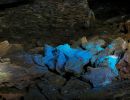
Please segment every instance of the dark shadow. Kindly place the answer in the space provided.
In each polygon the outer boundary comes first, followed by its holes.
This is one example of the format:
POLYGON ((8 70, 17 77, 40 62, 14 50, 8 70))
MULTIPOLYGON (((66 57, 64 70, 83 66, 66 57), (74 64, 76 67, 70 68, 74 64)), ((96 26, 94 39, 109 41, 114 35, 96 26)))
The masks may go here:
POLYGON ((0 10, 4 10, 8 8, 12 8, 15 7, 26 4, 31 3, 35 2, 33 1, 35 0, 19 0, 15 2, 13 2, 7 3, 9 2, 1 4, 0 5, 0 10))

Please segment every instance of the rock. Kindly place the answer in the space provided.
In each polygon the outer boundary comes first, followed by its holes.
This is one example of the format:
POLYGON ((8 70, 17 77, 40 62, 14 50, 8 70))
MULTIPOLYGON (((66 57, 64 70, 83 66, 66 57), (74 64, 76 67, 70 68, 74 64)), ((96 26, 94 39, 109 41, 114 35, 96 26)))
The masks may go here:
POLYGON ((61 100, 61 96, 62 97, 59 92, 58 90, 60 90, 58 88, 53 85, 49 84, 50 83, 43 81, 41 81, 37 83, 38 86, 41 91, 41 93, 45 95, 47 99, 48 100, 59 100, 57 99, 61 100))
POLYGON ((118 71, 116 67, 116 65, 119 59, 117 56, 112 55, 108 56, 101 57, 101 59, 98 59, 97 63, 96 61, 96 67, 107 67, 111 69, 116 76, 118 76, 118 71))
POLYGON ((87 43, 88 42, 86 37, 85 36, 81 38, 77 41, 72 41, 72 43, 71 47, 74 48, 81 48, 79 47, 87 43))
POLYGON ((7 55, 7 53, 11 47, 8 41, 4 41, 0 43, 0 57, 4 56, 6 53, 7 55))
POLYGON ((24 93, 0 93, 0 95, 1 97, 0 100, 3 100, 4 99, 4 100, 19 100, 22 99, 24 97, 24 93), (1 99, 2 98, 2 99, 1 99))
POLYGON ((66 63, 65 68, 66 73, 67 72, 72 73, 75 75, 79 76, 84 70, 83 68, 85 64, 84 64, 81 59, 81 62, 79 57, 79 59, 75 57, 71 57, 71 59, 70 57, 66 63))
POLYGON ((47 72, 49 73, 46 73, 42 79, 40 80, 48 82, 48 84, 50 84, 54 86, 55 87, 60 88, 65 84, 66 80, 66 79, 61 76, 51 72, 47 72))
POLYGON ((65 69, 65 66, 64 68, 66 61, 67 63, 67 58, 65 56, 63 52, 59 51, 57 51, 57 56, 56 67, 56 71, 61 74, 63 74, 63 73, 65 69))
POLYGON ((9 44, 9 42, 8 41, 4 41, 0 43, 0 49, 1 47, 0 52, 0 57, 6 56, 11 54, 19 52, 23 52, 24 51, 23 48, 22 44, 9 44))
POLYGON ((127 20, 126 25, 126 27, 129 34, 130 32, 130 20, 127 20))
POLYGON ((121 79, 130 79, 130 61, 129 63, 130 59, 130 53, 128 50, 124 55, 122 59, 121 59, 117 65, 116 65, 119 71, 121 79))
POLYGON ((111 83, 112 81, 116 76, 110 68, 106 67, 102 67, 98 68, 91 68, 90 71, 85 73, 82 77, 84 80, 89 81, 93 84, 94 87, 99 87, 107 85, 111 83))
POLYGON ((37 47, 35 48, 29 50, 29 51, 34 54, 38 54, 43 52, 43 47, 37 47))
POLYGON ((10 48, 8 51, 9 52, 5 55, 13 54, 19 52, 23 52, 24 50, 24 48, 22 44, 10 44, 11 47, 10 48))
POLYGON ((52 70, 55 70, 56 69, 55 62, 56 64, 55 53, 54 55, 55 51, 54 53, 55 50, 56 49, 48 45, 45 45, 45 49, 44 47, 45 51, 45 53, 44 51, 45 56, 39 55, 35 55, 34 58, 33 58, 35 63, 39 65, 43 66, 47 65, 48 68, 52 70))
POLYGON ((32 87, 30 88, 29 89, 29 90, 27 94, 25 95, 24 100, 47 100, 44 95, 45 94, 41 94, 39 89, 35 88, 37 87, 32 87))
POLYGON ((15 63, 14 64, 26 67, 33 66, 34 64, 33 57, 34 56, 25 52, 19 52, 17 53, 16 53, 8 55, 8 56, 10 59, 11 63, 15 63))
POLYGON ((0 58, 0 63, 4 63, 5 62, 10 63, 10 59, 8 58, 0 58))
MULTIPOLYGON (((111 58, 116 57, 117 57, 119 60, 122 55, 124 51, 125 53, 125 51, 127 47, 127 42, 121 38, 118 38, 114 40, 110 43, 112 44, 110 44, 102 51, 96 55, 93 56, 91 60, 92 65, 93 64, 95 64, 96 67, 105 66, 103 65, 108 66, 109 66, 108 63, 105 62, 110 62, 111 62, 111 64, 114 59, 111 61, 110 59, 106 61, 105 61, 107 57, 108 58, 111 58), (113 54, 113 57, 112 56, 113 54)), ((115 62, 114 66, 116 64, 115 62)))
POLYGON ((77 79, 72 79, 68 81, 66 85, 62 88, 61 92, 63 96, 63 100, 72 100, 77 99, 81 100, 82 97, 81 96, 82 94, 86 94, 84 93, 86 92, 90 89, 90 85, 89 84, 84 82, 77 79))
MULTIPOLYGON (((20 56, 19 57, 19 58, 17 56, 17 61, 19 60, 19 62, 15 64, 16 63, 0 63, 0 83, 1 87, 3 86, 12 87, 12 86, 22 89, 20 88, 24 88, 28 86, 35 78, 43 76, 47 71, 48 73, 48 71, 47 67, 39 66, 33 63, 32 59, 30 55, 22 55, 20 56)), ((15 57, 14 59, 16 59, 15 57)))
POLYGON ((94 54, 95 54, 105 49, 102 47, 104 47, 106 43, 104 40, 96 38, 97 39, 93 39, 82 45, 83 48, 90 51, 94 54))
POLYGON ((119 56, 121 53, 127 49, 127 45, 128 45, 126 41, 119 37, 119 38, 116 39, 112 41, 113 42, 109 45, 108 46, 106 49, 109 49, 109 52, 114 52, 114 56, 115 55, 119 56))
POLYGON ((67 44, 63 45, 61 45, 57 47, 58 50, 64 53, 67 58, 67 61, 65 65, 65 71, 68 72, 73 73, 78 75, 82 73, 83 71, 83 66, 88 63, 89 63, 89 61, 93 54, 91 52, 83 50, 75 49, 72 48, 67 44))
POLYGON ((91 44, 92 45, 98 45, 102 47, 103 47, 107 44, 106 43, 104 40, 97 37, 91 39, 83 45, 82 46, 86 49, 90 49, 89 45, 91 44))

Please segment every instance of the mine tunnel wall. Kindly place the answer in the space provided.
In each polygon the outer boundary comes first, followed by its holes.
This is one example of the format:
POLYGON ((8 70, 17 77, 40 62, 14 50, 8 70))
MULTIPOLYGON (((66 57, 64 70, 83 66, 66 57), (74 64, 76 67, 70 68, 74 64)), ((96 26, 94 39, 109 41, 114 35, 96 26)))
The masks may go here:
POLYGON ((95 16, 99 19, 107 19, 112 17, 125 15, 129 16, 130 15, 129 4, 129 0, 119 0, 121 1, 117 0, 88 0, 88 1, 90 8, 94 10, 95 14, 95 16))

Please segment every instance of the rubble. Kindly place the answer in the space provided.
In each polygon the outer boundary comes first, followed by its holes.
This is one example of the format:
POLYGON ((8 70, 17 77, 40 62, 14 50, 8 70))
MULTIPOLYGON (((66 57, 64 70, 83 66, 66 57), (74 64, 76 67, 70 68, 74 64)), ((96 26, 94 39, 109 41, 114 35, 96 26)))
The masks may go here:
MULTIPOLYGON (((90 82, 93 86, 94 87, 99 87, 104 86, 111 83, 116 77, 121 77, 122 79, 127 77, 128 79, 130 69, 129 68, 129 47, 127 42, 121 38, 120 37, 114 40, 109 44, 107 45, 105 41, 103 39, 95 38, 92 39, 88 41, 84 36, 79 44, 78 42, 77 46, 75 46, 80 48, 72 48, 71 45, 67 44, 56 46, 58 47, 53 47, 49 45, 45 45, 44 49, 44 53, 40 54, 34 54, 36 53, 30 54, 25 52, 24 53, 21 45, 18 45, 10 44, 6 41, 1 43, 1 47, 4 43, 8 46, 4 48, 6 48, 11 45, 11 46, 4 54, 4 55, 8 55, 7 58, 1 57, 0 60, 1 77, 0 82, 1 86, 3 85, 10 86, 14 86, 18 88, 23 88, 27 86, 31 80, 35 78, 36 77, 40 77, 44 75, 45 79, 48 77, 46 81, 47 82, 49 81, 49 85, 55 78, 55 80, 60 79, 60 77, 54 78, 51 82, 51 78, 49 79, 49 75, 50 77, 51 73, 47 75, 46 73, 51 72, 49 71, 55 72, 65 77, 66 73, 70 73, 70 79, 73 75, 73 77, 80 77, 80 76, 86 81, 90 81, 90 82), (9 82, 5 84, 1 84, 4 82, 9 82), (14 46, 17 48, 12 48, 12 46, 14 46), (124 55, 123 59, 122 57, 123 53, 124 55), (88 67, 88 63, 90 67, 92 68, 88 67), (127 51, 126 53, 126 49, 128 49, 127 51), (8 50, 10 51, 12 52, 8 52, 8 50)), ((62 80, 63 82, 62 86, 65 82, 65 80, 62 80)), ((49 86, 51 87, 55 86, 53 82, 53 86, 49 86)), ((56 88, 59 88, 57 84, 56 88)), ((55 73, 54 76, 56 76, 55 73)))

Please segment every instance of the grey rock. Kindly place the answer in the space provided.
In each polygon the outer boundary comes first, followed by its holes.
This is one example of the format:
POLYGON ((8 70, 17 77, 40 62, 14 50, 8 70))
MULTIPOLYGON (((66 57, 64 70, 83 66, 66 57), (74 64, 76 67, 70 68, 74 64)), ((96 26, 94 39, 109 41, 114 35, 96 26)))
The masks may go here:
POLYGON ((99 87, 107 85, 111 83, 112 81, 116 76, 112 71, 110 68, 106 67, 103 68, 103 67, 99 68, 91 68, 89 72, 87 72, 82 76, 84 80, 89 81, 93 84, 94 87, 99 87))
POLYGON ((40 93, 40 90, 36 87, 31 87, 28 92, 24 97, 24 100, 47 100, 44 95, 40 93))
POLYGON ((59 92, 59 89, 53 85, 49 84, 50 83, 43 81, 38 82, 37 84, 41 91, 41 93, 45 95, 48 100, 54 100, 61 99, 61 96, 59 92))
POLYGON ((15 56, 12 57, 14 57, 13 61, 15 59, 18 58, 17 59, 16 62, 19 61, 18 63, 0 63, 0 83, 1 87, 4 86, 10 87, 13 86, 21 89, 22 88, 28 87, 26 86, 29 85, 35 78, 43 76, 44 74, 48 72, 48 68, 44 66, 43 68, 43 66, 39 66, 33 63, 31 55, 27 54, 25 55, 23 55, 19 56, 21 55, 15 57, 15 56))
POLYGON ((68 81, 66 85, 62 88, 61 92, 63 96, 63 100, 68 100, 81 99, 82 98, 81 95, 85 93, 90 89, 90 85, 88 83, 81 81, 77 79, 72 79, 68 81))
POLYGON ((48 71, 44 76, 44 77, 41 78, 41 80, 45 81, 54 86, 58 88, 62 87, 65 83, 66 81, 67 80, 63 77, 54 73, 48 71))

